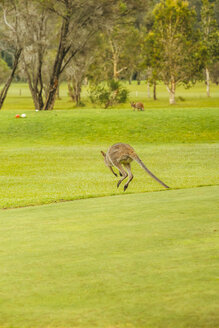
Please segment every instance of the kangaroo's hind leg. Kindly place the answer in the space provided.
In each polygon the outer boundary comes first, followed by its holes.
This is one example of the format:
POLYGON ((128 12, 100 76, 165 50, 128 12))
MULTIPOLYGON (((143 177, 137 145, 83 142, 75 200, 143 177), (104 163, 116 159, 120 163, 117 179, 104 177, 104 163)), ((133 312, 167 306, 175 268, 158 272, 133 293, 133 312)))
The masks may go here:
POLYGON ((117 189, 118 188, 123 180, 127 178, 128 174, 127 173, 123 167, 120 163, 114 163, 114 166, 118 168, 118 169, 122 175, 122 178, 118 181, 117 185, 117 189))
POLYGON ((123 165, 125 166, 125 167, 128 173, 128 176, 129 178, 127 182, 124 186, 124 191, 128 188, 129 184, 132 180, 134 177, 131 171, 131 165, 128 163, 123 165))

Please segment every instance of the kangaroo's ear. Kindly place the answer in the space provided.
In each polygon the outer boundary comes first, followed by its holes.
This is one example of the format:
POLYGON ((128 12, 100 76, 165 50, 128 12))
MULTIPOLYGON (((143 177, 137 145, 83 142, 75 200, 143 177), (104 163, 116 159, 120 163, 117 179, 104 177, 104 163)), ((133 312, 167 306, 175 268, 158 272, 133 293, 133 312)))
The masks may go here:
POLYGON ((106 153, 102 151, 101 150, 101 154, 103 155, 104 158, 106 155, 106 153))

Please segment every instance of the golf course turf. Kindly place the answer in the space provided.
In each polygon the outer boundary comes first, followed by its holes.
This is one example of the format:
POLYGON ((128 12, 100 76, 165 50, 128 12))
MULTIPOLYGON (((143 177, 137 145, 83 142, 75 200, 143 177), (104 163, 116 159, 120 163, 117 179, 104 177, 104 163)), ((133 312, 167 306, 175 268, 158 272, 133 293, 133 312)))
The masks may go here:
POLYGON ((219 274, 218 250, 219 214, 219 155, 218 142, 219 138, 218 87, 212 88, 212 97, 207 99, 203 93, 205 86, 199 85, 189 90, 177 89, 178 95, 183 99, 173 106, 169 106, 166 92, 163 86, 158 86, 158 98, 156 102, 146 98, 146 85, 142 83, 139 87, 135 83, 130 86, 130 100, 142 101, 145 106, 145 112, 133 112, 128 103, 115 108, 105 109, 92 107, 90 103, 84 108, 74 108, 67 95, 66 85, 61 85, 60 91, 61 99, 56 102, 55 110, 46 112, 35 112, 26 84, 13 84, 0 115, 0 324, 1 328, 219 328, 219 274), (123 142, 131 145, 148 168, 172 189, 166 190, 148 175, 135 161, 132 165, 134 177, 127 191, 123 192, 123 184, 117 189, 117 180, 105 165, 100 150, 106 151, 108 147, 117 142, 123 142), (24 114, 26 118, 15 118, 16 114, 24 114))
POLYGON ((0 268, 1 313, 0 324, 12 327, 169 327, 204 327, 218 327, 218 233, 218 198, 219 186, 179 190, 174 190, 133 195, 122 195, 26 208, 1 211, 0 268))
MULTIPOLYGON (((105 165, 100 151, 105 150, 114 143, 121 142, 128 143, 133 146, 140 158, 155 175, 172 188, 188 188, 207 185, 214 185, 218 183, 218 142, 219 136, 217 108, 200 109, 187 108, 173 109, 168 108, 164 109, 148 109, 143 112, 134 112, 128 109, 81 109, 70 111, 65 110, 61 111, 39 112, 29 111, 26 118, 15 118, 16 111, 1 111, 0 138, 1 142, 0 163, 0 208, 16 207, 50 203, 58 201, 93 197, 123 193, 122 185, 118 190, 116 186, 117 180, 105 165)), ((132 163, 134 179, 126 192, 132 193, 159 190, 164 188, 146 174, 137 163, 132 163)))

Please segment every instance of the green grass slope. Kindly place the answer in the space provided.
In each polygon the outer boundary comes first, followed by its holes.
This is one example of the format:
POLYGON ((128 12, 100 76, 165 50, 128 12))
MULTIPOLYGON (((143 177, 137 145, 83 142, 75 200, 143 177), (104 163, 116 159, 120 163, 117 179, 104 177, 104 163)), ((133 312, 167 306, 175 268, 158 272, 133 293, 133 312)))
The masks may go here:
MULTIPOLYGON (((217 142, 219 138, 218 110, 213 108, 203 109, 156 109, 143 112, 133 112, 129 110, 107 110, 93 109, 69 111, 35 112, 28 112, 26 119, 15 119, 15 111, 0 111, 0 130, 0 208, 15 207, 38 204, 49 203, 62 200, 69 200, 122 193, 122 188, 116 189, 116 179, 104 165, 100 149, 105 150, 114 143, 119 142, 130 143, 151 171, 172 188, 188 188, 196 186, 219 184, 218 161, 219 155, 217 142)), ((163 188, 143 171, 138 164, 134 163, 133 170, 135 177, 127 192, 133 193, 159 190, 163 188)))
POLYGON ((219 327, 218 307, 219 303, 218 278, 218 200, 219 186, 131 195, 122 195, 35 207, 1 211, 0 220, 0 327, 36 328, 57 327, 68 328, 72 327, 163 328, 214 328, 219 327))
MULTIPOLYGON (((146 84, 129 86, 131 99, 145 102, 146 112, 132 112, 128 103, 113 109, 94 108, 88 103, 87 108, 70 110, 73 106, 67 95, 66 86, 62 85, 60 92, 62 99, 56 102, 56 111, 35 113, 27 85, 16 84, 12 87, 0 116, 0 327, 23 328, 68 328, 72 327, 85 328, 95 327, 108 328, 218 328, 218 259, 217 255, 219 178, 218 171, 219 158, 218 143, 219 137, 218 88, 212 88, 212 97, 207 99, 204 94, 204 88, 201 84, 190 90, 178 89, 176 95, 186 98, 170 108, 165 89, 158 85, 158 102, 146 98, 146 84), (133 164, 134 179, 126 193, 116 187, 117 180, 105 166, 100 151, 117 142, 130 143, 150 170, 174 190, 166 190, 144 172, 137 163, 133 164), (9 208, 52 203, 63 203, 5 210, 9 208), (17 113, 27 113, 27 119, 15 119, 17 113), (61 201, 82 199, 72 202, 61 201)), ((83 99, 87 100, 86 87, 83 91, 83 99)))
POLYGON ((191 143, 210 143, 219 141, 219 115, 218 108, 209 108, 204 108, 156 109, 149 109, 144 112, 136 112, 126 109, 110 109, 106 110, 100 109, 79 109, 71 111, 60 111, 38 112, 33 111, 27 112, 27 118, 23 119, 16 119, 15 115, 18 111, 4 111, 0 112, 0 118, 1 122, 0 129, 1 147, 6 148, 15 145, 21 147, 27 145, 35 146, 40 145, 69 145, 106 144, 120 141, 138 144, 191 143))
MULTIPOLYGON (((108 110, 94 109, 67 111, 38 112, 30 111, 25 119, 15 119, 16 111, 0 111, 0 208, 4 208, 49 203, 62 200, 67 200, 123 193, 122 185, 118 190, 116 184, 117 180, 104 165, 100 149, 105 150, 114 143, 119 142, 130 143, 151 171, 172 188, 189 188, 197 186, 218 184, 219 180, 218 171, 219 153, 217 144, 219 137, 218 110, 214 108, 198 109, 180 108, 182 109, 153 109, 142 112, 133 112, 126 109, 120 110, 116 109, 108 110)), ((164 189, 164 188, 146 174, 137 163, 133 163, 133 171, 135 177, 127 192, 137 193, 164 189)))

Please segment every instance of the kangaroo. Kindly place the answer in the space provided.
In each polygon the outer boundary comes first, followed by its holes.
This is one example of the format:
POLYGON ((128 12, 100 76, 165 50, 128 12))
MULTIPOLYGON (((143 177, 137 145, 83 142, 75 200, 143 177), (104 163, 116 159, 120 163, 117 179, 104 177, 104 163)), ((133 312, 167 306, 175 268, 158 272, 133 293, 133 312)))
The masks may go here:
POLYGON ((135 110, 136 109, 140 111, 144 111, 144 107, 143 103, 139 102, 136 103, 132 102, 131 101, 131 105, 134 109, 135 110))
POLYGON ((111 146, 106 153, 102 151, 101 152, 104 158, 105 164, 111 171, 116 177, 117 175, 113 170, 113 166, 117 168, 119 172, 122 177, 118 182, 117 184, 117 188, 119 187, 122 181, 128 177, 129 178, 127 182, 124 186, 124 191, 128 188, 129 184, 132 180, 134 176, 133 175, 131 171, 131 167, 130 163, 134 160, 152 177, 158 182, 166 188, 170 188, 154 175, 144 164, 138 156, 135 151, 130 145, 122 143, 118 143, 111 146))

